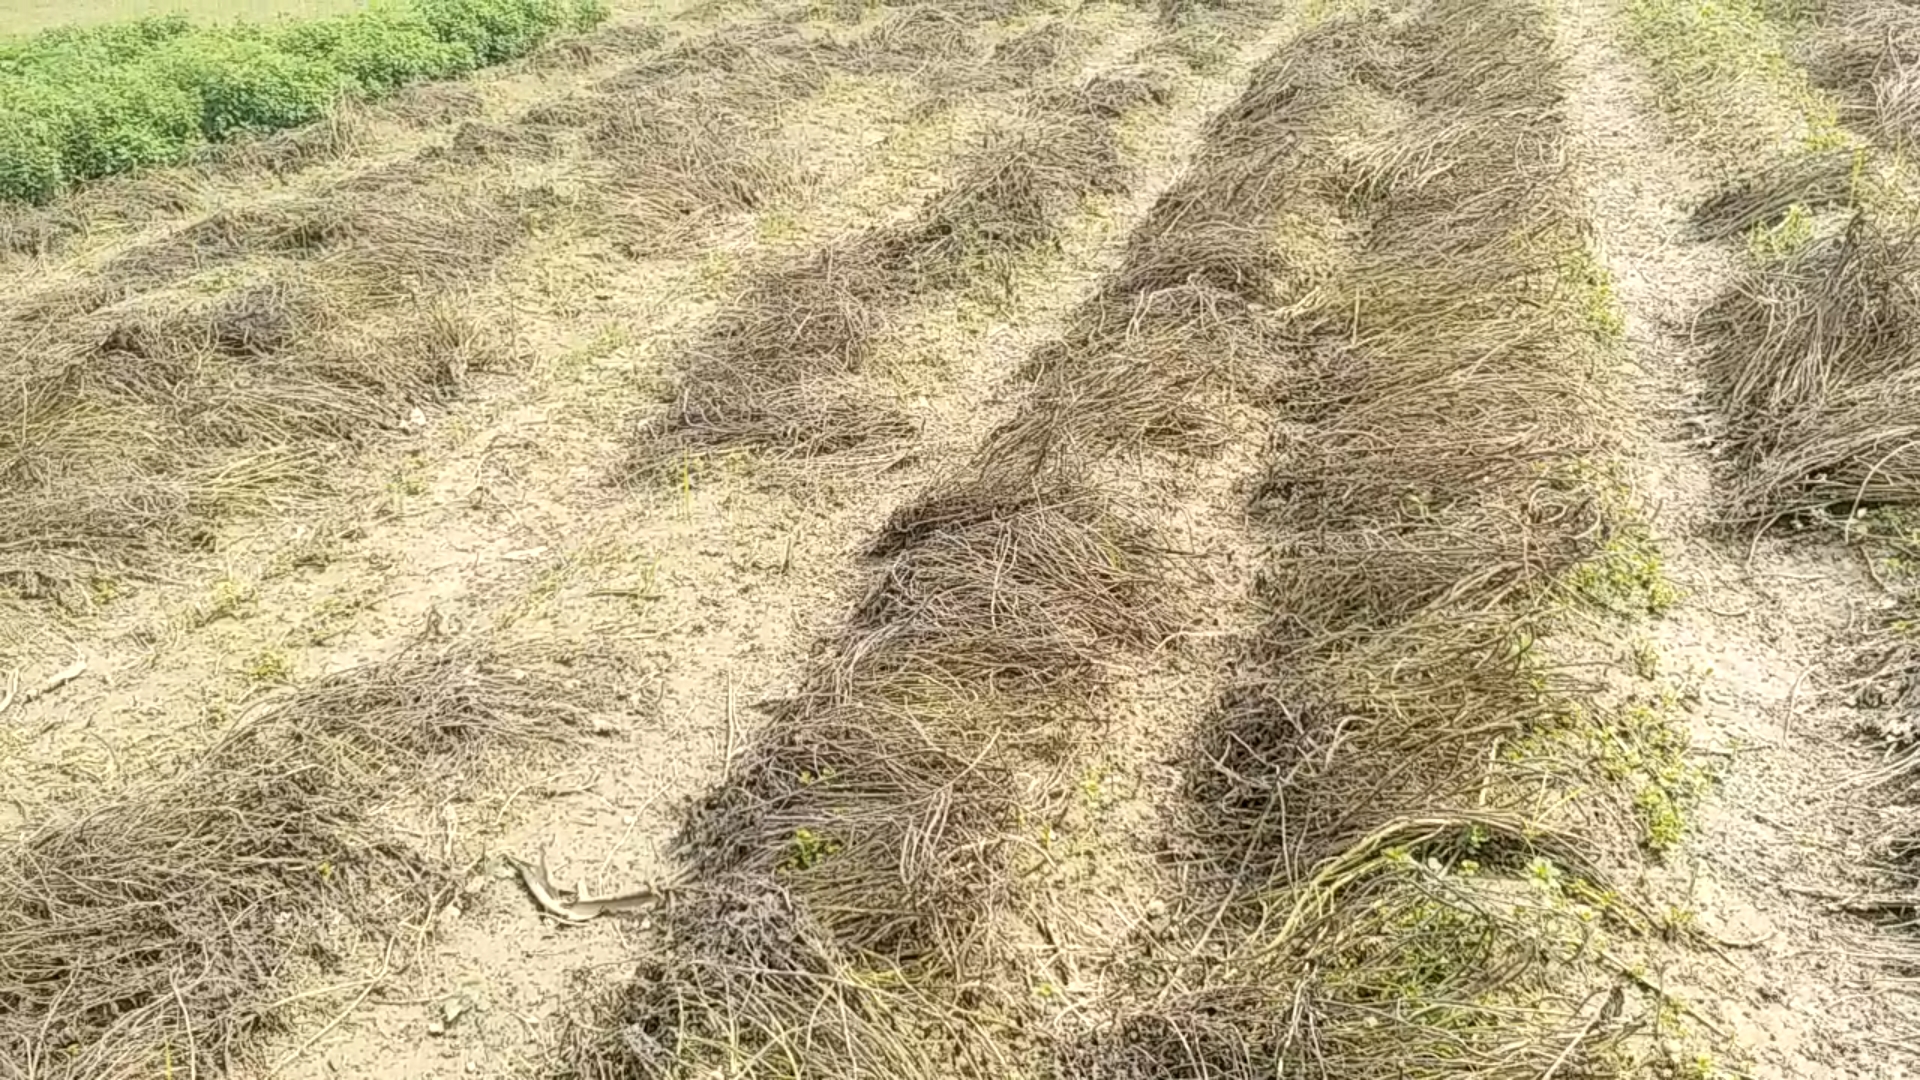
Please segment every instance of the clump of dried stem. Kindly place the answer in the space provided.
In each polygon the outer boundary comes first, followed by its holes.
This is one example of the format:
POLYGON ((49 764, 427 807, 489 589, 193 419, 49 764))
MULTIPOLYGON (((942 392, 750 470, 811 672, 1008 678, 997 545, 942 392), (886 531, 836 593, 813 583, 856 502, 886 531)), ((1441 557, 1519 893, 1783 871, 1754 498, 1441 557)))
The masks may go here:
POLYGON ((0 359, 0 577, 33 595, 58 595, 63 583, 139 570, 151 560, 201 545, 223 519, 273 508, 323 482, 324 466, 337 447, 403 421, 411 409, 441 400, 463 385, 470 374, 514 363, 518 350, 495 327, 480 325, 454 297, 433 298, 380 319, 349 319, 335 286, 316 276, 288 271, 255 279, 216 297, 155 299, 70 323, 59 337, 31 337, 0 359))
POLYGON ((1043 96, 1037 114, 989 137, 957 162, 954 183, 929 199, 909 221, 848 236, 794 264, 777 266, 756 277, 685 352, 671 408, 644 426, 637 468, 673 470, 690 453, 745 447, 778 457, 813 457, 878 446, 909 437, 915 428, 868 367, 888 321, 925 293, 993 283, 1010 291, 1017 261, 1053 242, 1061 225, 1084 196, 1119 191, 1128 178, 1118 159, 1113 126, 1122 114, 1070 93, 1043 96))
POLYGON ((1729 421, 1729 438, 1739 463, 1732 513, 1743 519, 1766 522, 1798 511, 1831 508, 1850 514, 1863 507, 1920 502, 1920 426, 1914 419, 1920 397, 1920 370, 1912 366, 1914 317, 1920 313, 1915 241, 1906 233, 1882 227, 1863 211, 1841 233, 1813 238, 1799 249, 1758 265, 1704 316, 1699 330, 1713 344, 1708 365, 1729 421))
POLYGON ((1540 608, 1570 571, 1603 551, 1623 499, 1607 478, 1621 414, 1605 378, 1606 299, 1581 239, 1580 205, 1564 176, 1563 79, 1543 11, 1523 0, 1436 0, 1393 22, 1363 14, 1328 19, 1263 66, 1241 99, 1213 121, 1201 183, 1263 207, 1280 228, 1243 219, 1244 239, 1221 229, 1201 284, 1250 304, 1282 306, 1281 336, 1297 355, 1253 510, 1272 540, 1258 591, 1272 617, 1245 649, 1235 684, 1195 740, 1182 880, 1194 888, 1181 942, 1190 964, 1143 962, 1106 1023, 1066 1053, 1068 1075, 1105 1078, 1399 1075, 1529 1078, 1560 1071, 1607 1076, 1609 1053, 1629 1029, 1559 892, 1528 880, 1531 874, 1596 875, 1587 845, 1556 826, 1620 828, 1626 797, 1565 798, 1602 778, 1548 734, 1585 719, 1586 687, 1534 654, 1540 608), (1367 135, 1344 137, 1362 115, 1367 135))
POLYGON ((570 1076, 675 1076, 729 1052, 760 1056, 796 1076, 938 1076, 955 1055, 1007 1055, 986 1033, 952 1025, 954 1003, 946 990, 918 992, 994 966, 1007 952, 1007 919, 1023 893, 1021 866, 1034 856, 1026 822, 1052 819, 1074 790, 1054 774, 1095 726, 1091 702, 1115 671, 1159 644, 1178 625, 1167 559, 1150 533, 1099 492, 1064 479, 992 472, 942 483, 891 519, 869 552, 878 562, 870 588, 814 657, 799 695, 778 705, 768 730, 734 775, 693 815, 686 836, 697 879, 710 885, 697 910, 674 922, 675 941, 638 980, 603 1004, 599 1026, 619 1025, 613 1036, 577 1027, 561 1040, 570 1076), (825 1002, 834 1008, 830 1034, 816 1038, 806 1017, 825 1002), (886 973, 879 982, 835 980, 853 969, 886 973))
POLYGON ((1862 180, 1863 153, 1858 150, 1839 150, 1793 156, 1735 181, 1698 206, 1693 213, 1694 226, 1705 239, 1724 239, 1748 234, 1756 229, 1773 227, 1796 206, 1806 211, 1851 204, 1857 198, 1862 180))
POLYGON ((549 671, 517 669, 511 657, 480 646, 437 648, 423 643, 396 658, 322 678, 240 724, 177 773, 78 802, 0 853, 0 1056, 18 1076, 147 1077, 167 1072, 213 1074, 256 1057, 260 1037, 285 1029, 292 993, 351 958, 384 952, 392 962, 417 946, 422 926, 460 883, 452 853, 423 850, 382 819, 381 808, 399 796, 441 786, 505 760, 562 743, 584 724, 583 704, 549 671))
POLYGON ((1846 111, 1868 125, 1895 147, 1910 148, 1920 136, 1920 14, 1908 5, 1887 0, 1833 0, 1825 6, 1807 49, 1809 70, 1818 84, 1841 93, 1846 111))

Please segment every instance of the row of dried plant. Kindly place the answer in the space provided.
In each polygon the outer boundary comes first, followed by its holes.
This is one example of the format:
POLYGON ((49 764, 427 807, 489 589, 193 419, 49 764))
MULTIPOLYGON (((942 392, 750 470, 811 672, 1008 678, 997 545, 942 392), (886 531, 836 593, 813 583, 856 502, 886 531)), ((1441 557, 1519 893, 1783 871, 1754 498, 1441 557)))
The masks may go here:
MULTIPOLYGON (((1885 829, 1874 849, 1888 888, 1859 904, 1866 914, 1909 928, 1920 925, 1920 849, 1914 817, 1916 724, 1920 724, 1920 648, 1913 636, 1914 564, 1920 553, 1920 368, 1920 227, 1903 161, 1920 134, 1920 10, 1880 0, 1827 0, 1808 9, 1800 54, 1817 85, 1837 95, 1843 121, 1868 141, 1848 150, 1800 154, 1754 172, 1700 208, 1698 219, 1719 224, 1708 235, 1746 238, 1745 270, 1697 322, 1711 385, 1726 426, 1728 518, 1756 532, 1786 521, 1837 527, 1848 542, 1859 546, 1898 605, 1856 643, 1858 670, 1846 690, 1885 759, 1864 786, 1884 798, 1885 829)), ((1909 970, 1920 969, 1920 950, 1909 944, 1894 955, 1909 970)))
POLYGON ((438 912, 467 879, 475 852, 425 841, 406 824, 411 816, 501 771, 524 767, 588 731, 602 711, 615 708, 620 673, 607 659, 423 639, 396 656, 314 680, 244 716, 174 772, 83 795, 0 850, 0 1075, 13 1080, 110 1080, 189 1075, 219 1076, 262 1065, 263 1046, 297 1021, 338 1008, 368 986, 366 971, 390 974, 410 962, 438 912))
POLYGON ((1605 748, 1633 736, 1577 668, 1551 660, 1559 613, 1602 580, 1652 607, 1617 461, 1631 433, 1610 374, 1619 318, 1587 242, 1563 103, 1566 80, 1548 10, 1527 0, 1423 0, 1327 16, 1266 65, 1214 131, 1222 190, 1261 189, 1280 220, 1242 235, 1193 229, 1217 245, 1219 280, 1257 281, 1297 359, 1267 394, 1277 418, 1250 512, 1269 541, 1257 592, 1268 619, 1243 647, 1231 688, 1194 738, 1170 866, 1172 929, 1143 930, 1103 1024, 1066 1049, 1064 1074, 1087 1078, 1311 1076, 1538 1077, 1631 1075, 1644 997, 1613 961, 1608 942, 1641 926, 1607 882, 1640 859, 1633 782, 1610 771, 1605 748))
MULTIPOLYGON (((448 141, 316 186, 221 207, 112 253, 91 270, 10 297, 0 319, 0 582, 29 597, 85 598, 87 580, 142 574, 208 545, 234 518, 282 509, 319 493, 368 440, 455 396, 479 373, 512 369, 524 358, 511 323, 474 317, 475 303, 511 257, 557 232, 609 232, 632 252, 666 250, 708 219, 750 208, 805 179, 775 138, 784 111, 820 87, 830 71, 886 63, 931 65, 927 80, 941 85, 972 56, 953 14, 918 6, 888 12, 845 39, 808 40, 770 18, 668 44, 659 32, 606 32, 574 44, 597 55, 639 57, 583 94, 564 96, 503 124, 475 118, 478 99, 452 85, 417 88, 388 106, 403 119, 458 122, 448 141), (547 166, 578 151, 592 167, 563 174, 547 166)), ((76 197, 114 203, 129 222, 192 208, 181 178, 155 175, 76 197)), ((1045 23, 1005 60, 1011 72, 1063 42, 1045 23)), ((1097 163, 1066 149, 1053 159, 1054 174, 1097 163)), ((972 181, 988 200, 1013 180, 982 176, 972 181)))

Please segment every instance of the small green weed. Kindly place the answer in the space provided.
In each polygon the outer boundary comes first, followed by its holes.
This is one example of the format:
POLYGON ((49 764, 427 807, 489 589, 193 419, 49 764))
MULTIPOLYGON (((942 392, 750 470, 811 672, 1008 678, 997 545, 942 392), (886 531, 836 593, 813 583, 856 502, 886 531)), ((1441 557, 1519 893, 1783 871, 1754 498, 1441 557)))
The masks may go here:
POLYGON ((826 784, 834 780, 838 775, 837 770, 830 765, 817 772, 802 769, 798 774, 798 779, 803 787, 811 787, 817 784, 826 784))
POLYGON ((1609 540, 1597 555, 1579 564, 1567 575, 1566 586, 1576 599, 1624 615, 1663 615, 1680 600, 1680 590, 1666 578, 1657 544, 1643 532, 1629 531, 1609 540))
POLYGON ((792 870, 810 870, 841 850, 839 841, 802 826, 794 831, 785 865, 792 870))
POLYGON ((711 249, 702 256, 696 268, 696 276, 702 291, 711 296, 717 296, 731 283, 738 273, 738 262, 731 253, 718 249, 711 249))
POLYGON ((1090 771, 1081 780, 1080 787, 1084 802, 1090 808, 1097 808, 1103 804, 1106 794, 1101 773, 1097 771, 1090 771))
POLYGON ((1747 235, 1747 249, 1751 258, 1760 263, 1775 263, 1788 259, 1805 249, 1814 239, 1815 216, 1804 204, 1796 203, 1790 206, 1779 222, 1769 227, 1763 224, 1754 226, 1747 235))
POLYGON ((107 606, 122 595, 120 582, 110 577, 94 576, 89 579, 88 584, 89 594, 95 606, 107 606))
POLYGON ((1633 788, 1633 805, 1642 825, 1644 846, 1656 853, 1672 850, 1685 836, 1691 815, 1710 783, 1710 774, 1690 759, 1688 738, 1679 718, 1659 702, 1629 704, 1614 723, 1597 733, 1598 765, 1608 777, 1633 788))
POLYGON ((257 594, 252 585, 228 575, 217 579, 213 584, 207 597, 191 609, 189 621, 194 628, 199 628, 224 619, 242 619, 253 613, 257 594))
POLYGON ((289 681, 292 673, 292 660, 283 650, 269 648, 258 652, 243 665, 242 673, 249 682, 262 685, 281 685, 289 681))
POLYGON ((1598 341, 1606 344, 1624 339, 1625 327, 1623 309, 1618 299, 1613 277, 1589 246, 1581 245, 1571 249, 1563 258, 1558 272, 1561 283, 1572 290, 1578 300, 1578 310, 1589 333, 1598 341))
POLYGON ((1348 1000, 1422 1009, 1425 1024, 1462 1029, 1502 1025, 1511 1018, 1496 1006, 1499 997, 1461 997, 1459 993, 1486 972, 1532 963, 1518 942, 1551 943, 1566 956, 1578 956, 1600 939, 1600 912, 1578 895, 1585 882, 1549 859, 1537 857, 1519 865, 1508 861, 1489 870, 1477 860, 1463 859, 1450 866, 1439 856, 1390 847, 1381 853, 1376 872, 1383 878, 1368 889, 1377 899, 1354 916, 1364 923, 1326 963, 1326 979, 1333 992, 1348 1000), (1510 884, 1525 884, 1523 896, 1510 884))
POLYGON ((577 379, 591 365, 610 356, 633 342, 633 335, 625 325, 610 323, 599 328, 592 338, 563 352, 553 363, 554 374, 569 379, 577 379))
POLYGON ((1643 680, 1652 680, 1658 677, 1660 670, 1660 654, 1654 642, 1644 637, 1636 637, 1629 647, 1629 659, 1635 674, 1643 680))
POLYGON ((424 462, 419 455, 409 453, 390 475, 387 484, 388 493, 398 498, 423 496, 430 490, 424 467, 424 462))
MULTIPOLYGON (((1705 1052, 1696 1052, 1674 1061, 1671 1066, 1671 1074, 1675 1080, 1726 1080, 1731 1075, 1721 1069, 1712 1055, 1705 1052)), ((1673 1022, 1678 1027, 1678 1021, 1673 1022)))
POLYGON ((804 234, 798 218, 789 210, 770 210, 759 215, 755 222, 755 236, 762 243, 775 244, 795 240, 804 234))
POLYGON ((1859 510, 1850 517, 1837 515, 1819 515, 1815 518, 1828 526, 1842 530, 1850 541, 1860 543, 1875 559, 1884 580, 1897 587, 1907 587, 1920 580, 1920 509, 1897 506, 1884 506, 1859 510))
POLYGON ((1502 755, 1524 778, 1545 769, 1591 791, 1611 792, 1640 824, 1639 843, 1656 854, 1673 849, 1688 832, 1691 816, 1712 781, 1711 773, 1693 760, 1681 702, 1696 691, 1664 684, 1651 694, 1630 701, 1617 708, 1596 711, 1581 705, 1566 704, 1556 718, 1542 723, 1525 736, 1508 744, 1502 755))
POLYGON ((1697 928, 1698 920, 1697 912, 1692 909, 1669 905, 1660 922, 1664 932, 1675 935, 1689 933, 1697 928))

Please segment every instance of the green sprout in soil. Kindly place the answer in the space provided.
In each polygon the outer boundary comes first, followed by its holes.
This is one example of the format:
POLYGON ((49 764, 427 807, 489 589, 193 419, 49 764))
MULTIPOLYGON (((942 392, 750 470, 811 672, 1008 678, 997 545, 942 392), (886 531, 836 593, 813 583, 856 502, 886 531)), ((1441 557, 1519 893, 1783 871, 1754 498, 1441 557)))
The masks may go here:
POLYGON ((1605 776, 1632 787, 1634 808, 1641 823, 1643 844, 1648 850, 1661 854, 1674 848, 1686 834, 1692 814, 1711 781, 1708 772, 1690 760, 1688 738, 1678 719, 1656 704, 1633 704, 1622 710, 1617 723, 1601 732, 1597 743, 1598 763, 1605 776))
POLYGON ((1601 343, 1617 342, 1624 338, 1625 328, 1624 315, 1616 293, 1613 277, 1591 248, 1583 245, 1572 248, 1563 258, 1558 277, 1561 282, 1574 291, 1583 322, 1592 336, 1601 343))
POLYGON ((810 870, 841 850, 840 842, 802 826, 794 831, 785 865, 791 870, 810 870))
POLYGON ((387 488, 389 493, 394 496, 397 504, 407 497, 420 497, 428 492, 428 484, 424 469, 424 463, 418 455, 410 453, 389 477, 387 488))
POLYGON ((1643 533, 1628 532, 1609 540, 1597 555, 1576 566, 1568 576, 1567 585, 1574 596, 1594 606, 1628 616, 1665 614, 1680 598, 1679 589, 1665 577, 1660 553, 1654 541, 1643 533))
POLYGON ((1535 763, 1595 778, 1603 790, 1616 792, 1639 826, 1639 845, 1656 854, 1672 850, 1688 833, 1692 816, 1713 777, 1692 759, 1687 729, 1680 709, 1681 693, 1664 686, 1658 692, 1615 709, 1594 712, 1581 705, 1564 705, 1558 719, 1544 724, 1507 746, 1503 756, 1512 763, 1535 763))
POLYGON ((195 628, 204 627, 224 619, 242 619, 252 614, 257 594, 253 586, 227 574, 214 582, 207 598, 194 606, 190 614, 190 621, 195 628))
POLYGON ((282 685, 290 680, 292 669, 291 659, 284 651, 277 649, 265 649, 251 657, 242 667, 242 673, 250 682, 263 685, 282 685))
POLYGON ((1747 248, 1749 255, 1756 261, 1764 264, 1782 262, 1803 251, 1814 240, 1815 220, 1813 212, 1802 203, 1793 203, 1777 223, 1755 225, 1747 235, 1747 248))
POLYGON ((1630 660, 1635 674, 1641 679, 1650 681, 1658 677, 1660 670, 1660 656, 1657 646, 1650 639, 1643 637, 1636 637, 1630 646, 1630 660))
POLYGON ((95 606, 106 606, 121 596, 121 586, 114 578, 99 576, 94 576, 88 580, 89 593, 95 606))
POLYGON ((817 773, 811 770, 801 770, 798 774, 798 779, 802 786, 807 787, 830 782, 836 778, 838 774, 836 769, 831 766, 827 766, 817 773))

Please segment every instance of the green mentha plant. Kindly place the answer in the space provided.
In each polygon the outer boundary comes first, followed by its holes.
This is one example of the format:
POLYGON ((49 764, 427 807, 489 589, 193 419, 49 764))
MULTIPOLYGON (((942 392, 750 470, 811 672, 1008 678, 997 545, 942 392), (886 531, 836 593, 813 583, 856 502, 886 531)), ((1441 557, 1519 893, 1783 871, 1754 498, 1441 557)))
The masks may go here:
MULTIPOLYGON (((0 111, 0 199, 35 202, 43 202, 59 192, 66 185, 66 175, 59 144, 52 134, 47 118, 17 111, 0 111)), ((7 96, 6 80, 0 80, 0 96, 7 96)))
POLYGON ((350 85, 340 72, 324 62, 287 53, 267 41, 241 35, 208 34, 181 39, 158 52, 146 64, 161 79, 200 99, 200 132, 207 140, 220 141, 242 132, 279 130, 311 121, 323 115, 350 85))
POLYGON ((140 20, 107 27, 56 30, 0 45, 0 199, 43 203, 79 181, 187 160, 201 144, 296 126, 323 117, 343 96, 378 97, 410 82, 458 74, 525 54, 560 30, 588 27, 608 16, 605 0, 376 0, 370 6, 348 14, 310 21, 199 27, 180 17, 140 20))
POLYGON ((349 15, 292 23, 275 33, 275 45, 289 54, 329 65, 363 95, 376 97, 413 82, 461 74, 478 66, 480 60, 468 42, 444 39, 419 11, 378 6, 349 15))

